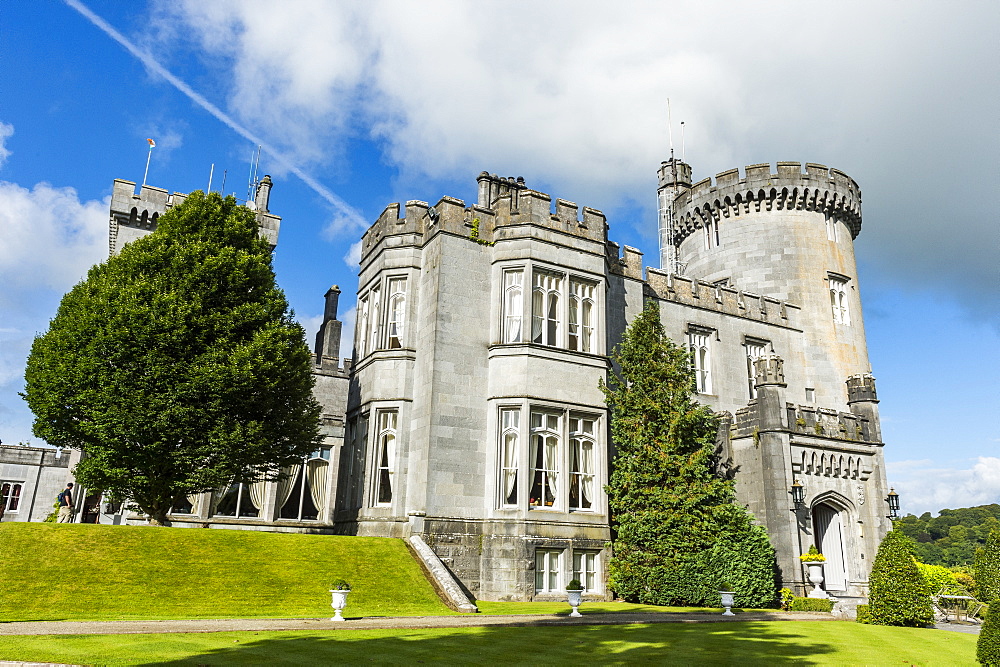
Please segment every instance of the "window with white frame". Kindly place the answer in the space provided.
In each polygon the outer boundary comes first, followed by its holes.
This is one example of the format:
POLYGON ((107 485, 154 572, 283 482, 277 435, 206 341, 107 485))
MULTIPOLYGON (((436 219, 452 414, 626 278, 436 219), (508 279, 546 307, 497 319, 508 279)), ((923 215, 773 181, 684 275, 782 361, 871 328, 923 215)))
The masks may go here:
POLYGON ((346 455, 342 455, 341 465, 346 474, 346 481, 343 485, 343 505, 348 509, 360 508, 362 504, 364 468, 363 463, 365 459, 368 439, 368 415, 362 415, 349 420, 348 436, 349 450, 346 455))
POLYGON ((390 504, 393 496, 393 483, 397 434, 397 426, 398 412, 394 410, 378 411, 377 418, 377 444, 375 472, 375 503, 381 505, 390 504))
POLYGON ((266 483, 262 481, 249 483, 233 482, 228 486, 213 493, 214 516, 240 518, 259 518, 263 503, 266 483))
POLYGON ((848 281, 849 280, 831 275, 829 278, 829 287, 833 320, 837 324, 850 325, 850 316, 848 302, 848 281))
POLYGON ((402 348, 404 340, 404 330, 406 295, 406 278, 391 278, 388 283, 387 334, 387 347, 391 349, 402 348))
POLYGON ((562 278, 553 274, 543 273, 535 273, 533 277, 532 310, 532 341, 543 345, 554 346, 560 345, 561 322, 561 314, 560 303, 562 278))
POLYGON ((569 506, 571 510, 591 510, 594 503, 595 485, 594 461, 595 439, 595 420, 581 417, 570 416, 570 475, 569 506))
POLYGON ((573 578, 579 580, 586 592, 597 592, 600 587, 598 574, 599 556, 599 552, 587 551, 580 551, 574 550, 573 555, 573 578))
POLYGON ((0 507, 1 513, 18 513, 20 502, 23 486, 22 482, 5 481, 0 483, 0 507))
POLYGON ((523 299, 523 290, 524 272, 521 268, 516 270, 504 270, 503 275, 503 343, 517 343, 522 342, 522 323, 524 310, 523 299))
POLYGON ((553 508, 559 496, 559 466, 561 427, 561 415, 547 412, 531 412, 531 428, 529 462, 532 481, 530 491, 529 506, 553 508))
POLYGON ((689 330, 689 346, 696 383, 696 392, 704 394, 710 394, 712 390, 711 357, 711 332, 702 330, 689 330))
POLYGON ((561 592, 560 577, 560 565, 562 550, 537 549, 535 553, 535 588, 538 593, 561 592))
POLYGON ((749 392, 749 398, 756 398, 755 379, 754 361, 762 356, 766 353, 767 342, 747 338, 745 342, 745 348, 747 365, 749 392))
POLYGON ((381 290, 379 285, 375 285, 370 292, 370 299, 371 303, 370 307, 369 328, 369 352, 373 352, 380 349, 381 335, 381 290))
POLYGON ((593 351, 594 322, 593 321, 595 284, 574 279, 570 279, 570 288, 568 339, 568 346, 570 350, 589 352, 593 351))
POLYGON ((286 470, 288 476, 278 481, 276 490, 277 496, 276 503, 280 508, 279 518, 306 521, 319 519, 327 505, 327 488, 330 460, 332 451, 330 447, 321 447, 300 463, 286 470))
POLYGON ((520 408, 515 408, 501 409, 500 418, 501 429, 500 458, 500 505, 517 505, 517 484, 519 461, 519 447, 520 433, 519 428, 520 408))
POLYGON ((364 357, 368 349, 369 325, 369 304, 370 300, 369 295, 365 295, 359 301, 357 309, 356 340, 356 348, 359 360, 364 357))

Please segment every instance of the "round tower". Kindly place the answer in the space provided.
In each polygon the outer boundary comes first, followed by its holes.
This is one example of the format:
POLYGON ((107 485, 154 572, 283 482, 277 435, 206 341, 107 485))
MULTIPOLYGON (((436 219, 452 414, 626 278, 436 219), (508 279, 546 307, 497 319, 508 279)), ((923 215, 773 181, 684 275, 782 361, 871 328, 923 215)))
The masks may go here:
MULTIPOLYGON (((845 380, 850 376, 870 371, 866 346, 853 243, 861 228, 861 192, 856 182, 841 171, 821 165, 792 162, 779 162, 775 174, 767 163, 747 166, 742 177, 736 168, 687 186, 683 181, 674 187, 673 173, 690 175, 687 165, 669 165, 670 178, 660 168, 660 192, 677 192, 672 201, 672 234, 676 255, 676 272, 710 283, 723 284, 745 292, 777 298, 800 306, 805 347, 799 360, 786 357, 790 363, 800 363, 806 386, 815 389, 815 402, 828 407, 846 407, 845 380)), ((805 397, 789 397, 798 402, 805 397)))

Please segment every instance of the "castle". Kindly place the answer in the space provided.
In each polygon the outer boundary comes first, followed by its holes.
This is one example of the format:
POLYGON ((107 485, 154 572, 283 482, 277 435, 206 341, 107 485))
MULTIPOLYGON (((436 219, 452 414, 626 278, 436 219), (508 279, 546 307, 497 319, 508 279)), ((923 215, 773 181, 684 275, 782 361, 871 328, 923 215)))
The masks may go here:
MULTIPOLYGON (((389 205, 363 236, 353 357, 340 361, 339 287, 327 291, 324 321, 315 341, 315 394, 324 407, 324 445, 280 482, 235 483, 228 489, 191 498, 173 513, 173 524, 421 538, 468 592, 484 600, 534 600, 560 595, 568 579, 579 578, 590 596, 605 597, 610 528, 605 487, 613 460, 608 411, 597 383, 610 371, 608 355, 645 302, 656 302, 666 334, 691 350, 699 400, 721 415, 717 454, 735 477, 738 497, 766 529, 775 548, 783 584, 804 595, 808 585, 798 555, 815 543, 827 558, 825 589, 838 596, 864 596, 871 562, 890 523, 885 518, 887 493, 875 386, 868 362, 853 245, 861 227, 860 189, 845 173, 816 164, 753 165, 692 183, 691 166, 671 158, 659 170, 661 269, 644 268, 640 251, 611 242, 603 213, 530 189, 523 181, 481 173, 476 203, 449 198, 389 205)), ((112 204, 110 251, 155 226, 155 219, 184 195, 116 180, 112 204)), ((280 220, 268 211, 271 180, 265 176, 253 201, 263 233, 276 244, 280 220)), ((121 508, 103 506, 97 497, 94 521, 128 522, 121 508)))

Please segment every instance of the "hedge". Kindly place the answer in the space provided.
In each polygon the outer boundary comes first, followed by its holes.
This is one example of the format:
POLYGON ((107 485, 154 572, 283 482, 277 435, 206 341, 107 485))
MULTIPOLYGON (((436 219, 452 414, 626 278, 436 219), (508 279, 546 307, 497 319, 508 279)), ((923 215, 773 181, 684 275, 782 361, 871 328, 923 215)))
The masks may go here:
POLYGON ((835 603, 829 599, 802 597, 796 597, 791 601, 790 610, 793 611, 823 612, 831 612, 835 603))

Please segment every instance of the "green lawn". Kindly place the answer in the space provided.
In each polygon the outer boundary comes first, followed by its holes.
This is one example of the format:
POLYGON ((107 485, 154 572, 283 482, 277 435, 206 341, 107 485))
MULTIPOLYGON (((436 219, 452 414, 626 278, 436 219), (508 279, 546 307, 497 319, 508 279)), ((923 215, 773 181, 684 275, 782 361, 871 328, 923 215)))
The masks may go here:
POLYGON ((329 587, 334 578, 345 578, 353 585, 346 612, 353 616, 443 615, 452 613, 440 600, 400 539, 269 533, 253 531, 114 526, 79 524, 1 523, 0 538, 0 620, 108 620, 188 618, 267 618, 321 617, 331 615, 329 587))
MULTIPOLYGON (((571 609, 566 601, 554 602, 494 602, 478 600, 476 604, 481 613, 495 615, 518 614, 544 614, 569 615, 571 609)), ((629 612, 634 613, 670 612, 681 613, 718 613, 723 607, 713 608, 689 607, 671 607, 621 602, 585 602, 580 607, 580 612, 584 614, 629 612)))
POLYGON ((107 665, 144 664, 333 664, 369 662, 397 664, 435 663, 458 664, 582 664, 753 665, 795 664, 804 665, 975 665, 975 636, 935 630, 880 627, 837 621, 817 622, 764 622, 543 627, 418 630, 342 630, 323 632, 283 632, 92 636, 0 636, 0 659, 107 665))

